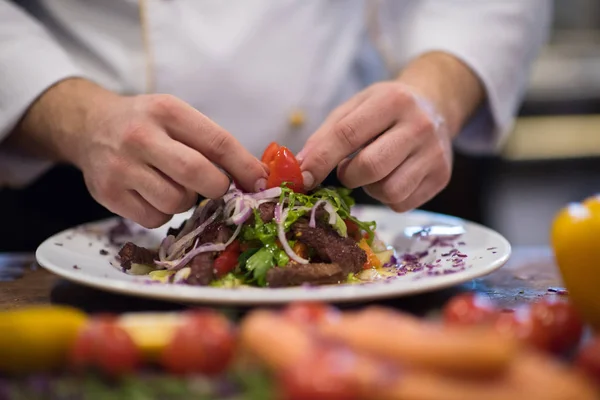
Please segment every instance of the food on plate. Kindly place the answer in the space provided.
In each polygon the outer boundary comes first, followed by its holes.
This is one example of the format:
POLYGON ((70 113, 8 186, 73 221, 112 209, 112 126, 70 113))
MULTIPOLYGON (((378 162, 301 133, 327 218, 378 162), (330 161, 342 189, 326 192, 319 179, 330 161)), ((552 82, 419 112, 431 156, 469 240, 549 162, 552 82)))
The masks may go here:
POLYGON ((379 277, 397 276, 392 250, 386 247, 375 235, 375 223, 361 221, 350 214, 354 202, 348 189, 319 187, 307 193, 303 192, 302 176, 297 160, 288 149, 273 143, 266 150, 262 160, 271 168, 266 190, 256 193, 245 193, 234 184, 222 198, 203 201, 178 229, 171 228, 158 249, 147 249, 130 242, 126 243, 119 252, 122 269, 148 272, 152 279, 163 282, 185 283, 190 285, 230 287, 245 285, 275 288, 292 286, 334 284, 359 281, 376 270, 379 277))
MULTIPOLYGON (((30 369, 17 371, 28 375, 8 375, 9 380, 0 380, 0 397, 7 385, 13 394, 29 390, 37 390, 43 381, 44 398, 82 398, 91 391, 106 398, 168 398, 173 399, 196 398, 287 400, 307 399, 374 400, 465 400, 536 399, 545 400, 596 399, 599 392, 594 384, 600 360, 600 351, 589 351, 579 357, 576 367, 571 367, 490 328, 467 325, 451 326, 421 319, 386 308, 372 307, 357 311, 343 311, 321 303, 296 303, 279 310, 256 309, 245 316, 237 326, 220 313, 206 309, 191 310, 179 313, 132 313, 119 316, 101 315, 88 317, 66 344, 55 342, 48 344, 63 361, 50 374, 30 376, 40 370, 30 363, 30 369), (69 381, 73 388, 66 390, 69 381)), ((43 347, 30 341, 18 345, 13 353, 35 358, 43 347)), ((21 318, 12 327, 25 332, 30 326, 21 318)), ((39 398, 35 396, 21 394, 20 398, 39 398)), ((63 328, 71 333, 73 329, 63 324, 63 328)))
POLYGON ((593 196, 580 203, 572 203, 562 209, 556 216, 553 223, 551 233, 551 242, 554 255, 565 285, 568 290, 569 296, 584 318, 596 329, 600 329, 600 298, 597 294, 597 289, 600 284, 600 273, 598 257, 598 239, 600 235, 600 197, 593 196))
POLYGON ((568 301, 558 298, 544 298, 529 304, 521 305, 515 309, 507 310, 498 309, 489 298, 482 294, 466 293, 454 297, 444 306, 443 317, 446 326, 488 326, 498 333, 506 337, 515 338, 541 350, 559 354, 568 352, 578 345, 583 333, 583 322, 576 308, 568 301))

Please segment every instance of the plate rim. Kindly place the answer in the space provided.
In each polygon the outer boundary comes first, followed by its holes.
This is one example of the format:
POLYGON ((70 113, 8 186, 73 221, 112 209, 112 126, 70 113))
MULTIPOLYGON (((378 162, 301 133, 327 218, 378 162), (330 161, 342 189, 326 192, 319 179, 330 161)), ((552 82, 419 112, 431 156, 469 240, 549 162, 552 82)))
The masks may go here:
MULTIPOLYGON (((92 224, 107 223, 120 217, 114 217, 78 225, 54 234, 42 242, 35 251, 35 257, 39 265, 55 275, 72 282, 104 291, 124 295, 184 304, 237 305, 272 305, 283 304, 295 301, 323 301, 333 303, 363 302, 384 299, 401 298, 445 289, 486 276, 504 266, 512 254, 512 247, 509 241, 500 233, 484 225, 449 215, 421 210, 414 210, 402 214, 409 215, 419 215, 436 219, 450 219, 479 229, 484 231, 502 244, 506 251, 482 268, 469 269, 467 278, 460 272, 450 275, 443 275, 415 280, 408 286, 403 286, 400 293, 394 282, 377 282, 359 285, 327 286, 312 288, 295 287, 291 288, 254 288, 234 289, 203 287, 197 292, 198 288, 182 285, 183 291, 193 291, 194 293, 179 293, 172 291, 156 291, 148 288, 164 286, 172 288, 173 286, 121 280, 107 277, 97 277, 92 275, 72 272, 65 267, 59 266, 47 259, 44 250, 53 244, 57 237, 80 227, 92 224), (261 296, 245 298, 243 294, 255 291, 262 292, 266 290, 270 293, 278 293, 277 296, 261 296), (243 295, 233 295, 237 291, 243 295)), ((370 205, 357 205, 356 208, 369 209, 376 212, 386 209, 386 206, 370 205)), ((172 219, 164 225, 170 226, 172 219)))

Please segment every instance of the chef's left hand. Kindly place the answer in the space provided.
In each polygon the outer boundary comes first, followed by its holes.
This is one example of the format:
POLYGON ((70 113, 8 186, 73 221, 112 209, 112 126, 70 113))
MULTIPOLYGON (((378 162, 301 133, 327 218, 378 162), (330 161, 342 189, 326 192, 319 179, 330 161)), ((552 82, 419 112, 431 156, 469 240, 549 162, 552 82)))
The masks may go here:
POLYGON ((304 174, 305 185, 310 186, 321 181, 339 164, 337 173, 341 183, 350 188, 362 187, 371 196, 397 211, 405 211, 421 205, 446 186, 451 176, 452 160, 451 138, 443 118, 427 108, 425 101, 420 99, 403 83, 394 81, 378 83, 366 89, 335 110, 320 128, 308 141, 299 156, 304 174), (352 159, 347 157, 360 150, 352 159))
POLYGON ((416 62, 397 80, 377 83, 367 88, 333 111, 320 128, 311 136, 298 156, 306 187, 311 188, 322 182, 333 169, 338 167, 337 174, 342 184, 350 188, 362 187, 371 196, 399 212, 416 208, 432 198, 448 184, 451 176, 453 154, 451 142, 460 127, 481 101, 483 91, 478 80, 463 63, 445 54, 434 54, 416 62))

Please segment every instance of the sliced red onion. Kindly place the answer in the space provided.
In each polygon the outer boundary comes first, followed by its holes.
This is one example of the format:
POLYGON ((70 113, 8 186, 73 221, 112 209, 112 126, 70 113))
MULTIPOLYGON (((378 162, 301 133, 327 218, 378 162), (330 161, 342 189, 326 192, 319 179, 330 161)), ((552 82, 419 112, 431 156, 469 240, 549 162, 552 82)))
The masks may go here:
POLYGON ((241 197, 237 197, 237 198, 231 200, 227 203, 225 207, 224 214, 225 218, 230 218, 231 216, 236 214, 240 212, 240 207, 241 209, 243 199, 241 197))
POLYGON ((309 261, 297 255, 290 246, 285 235, 284 224, 287 217, 288 211, 283 209, 283 205, 280 203, 278 203, 275 209, 275 215, 279 214, 280 219, 276 217, 277 228, 278 238, 284 250, 290 259, 295 261, 300 264, 308 264, 309 261))
POLYGON ((274 210, 274 217, 277 224, 279 224, 279 222, 281 219, 282 214, 283 206, 281 203, 277 203, 277 204, 274 210))
POLYGON ((242 225, 240 224, 236 229, 230 239, 225 243, 216 244, 212 243, 207 243, 200 246, 196 247, 181 258, 176 260, 164 261, 159 261, 155 262, 156 265, 164 267, 170 270, 178 270, 186 266, 193 258, 199 254, 206 252, 215 252, 224 251, 236 238, 241 230, 242 225))
POLYGON ((323 203, 325 211, 329 214, 329 218, 328 223, 331 225, 335 225, 337 221, 338 215, 333 205, 329 201, 325 200, 318 200, 312 208, 311 212, 311 216, 309 222, 309 226, 313 228, 316 226, 316 219, 315 221, 316 212, 323 203))
POLYGON ((181 252, 191 245, 195 237, 202 233, 206 227, 210 224, 221 214, 222 209, 223 208, 219 206, 215 212, 205 221, 197 228, 180 239, 174 243, 169 249, 167 253, 167 260, 173 260, 179 256, 181 252))
POLYGON ((245 206, 244 206, 240 212, 234 215, 227 220, 228 223, 232 223, 236 225, 240 225, 244 223, 251 216, 253 212, 251 207, 245 206))
POLYGON ((264 199, 256 201, 256 208, 261 205, 267 203, 276 202, 277 200, 277 198, 273 198, 271 199, 264 199))
POLYGON ((227 247, 223 244, 218 244, 208 243, 197 247, 189 252, 181 258, 175 260, 159 261, 155 262, 155 264, 164 267, 169 270, 178 270, 185 266, 196 256, 201 253, 208 252, 219 251, 223 251, 227 247))
POLYGON ((268 189, 261 192, 256 193, 248 195, 250 197, 254 199, 255 200, 260 200, 264 199, 275 198, 280 196, 282 192, 282 190, 279 186, 274 188, 268 189))
POLYGON ((186 222, 183 228, 180 233, 176 237, 176 242, 193 230, 197 223, 202 223, 206 218, 209 212, 214 206, 218 204, 217 201, 211 199, 206 202, 203 206, 199 205, 196 209, 192 215, 186 222))
POLYGON ((326 202, 325 200, 318 200, 312 208, 309 223, 309 227, 314 228, 316 227, 316 222, 315 215, 316 217, 316 212, 320 206, 326 202))
POLYGON ((173 235, 169 235, 163 239, 160 246, 158 254, 159 256, 159 260, 163 262, 166 258, 168 248, 175 242, 175 238, 173 235))

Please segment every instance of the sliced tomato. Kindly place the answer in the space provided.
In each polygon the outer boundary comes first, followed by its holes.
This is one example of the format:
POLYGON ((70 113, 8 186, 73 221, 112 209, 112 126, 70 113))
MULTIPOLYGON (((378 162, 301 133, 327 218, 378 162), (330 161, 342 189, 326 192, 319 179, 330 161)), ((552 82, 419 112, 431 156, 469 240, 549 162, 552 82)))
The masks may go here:
POLYGON ((296 192, 304 193, 304 184, 299 163, 293 154, 288 148, 281 146, 278 151, 274 159, 269 163, 270 173, 267 183, 267 188, 279 187, 282 183, 287 183, 289 188, 296 192))
POLYGON ((347 220, 344 220, 347 230, 348 236, 352 238, 357 241, 357 242, 361 240, 361 238, 360 227, 353 221, 349 219, 345 219, 347 220))
POLYGON ((359 400, 359 391, 357 379, 352 370, 353 355, 348 350, 333 348, 324 348, 319 351, 305 357, 301 362, 293 364, 285 370, 279 372, 279 382, 281 390, 281 399, 286 400, 359 400))
POLYGON ((175 333, 172 339, 162 352, 161 359, 161 365, 169 372, 176 374, 202 374, 210 376, 221 374, 227 369, 233 358, 235 349, 235 337, 233 326, 227 318, 216 312, 208 310, 199 310, 183 314, 185 320, 175 333))
POLYGON ((230 272, 237 266, 238 258, 241 252, 241 247, 239 241, 235 240, 215 259, 214 264, 214 269, 218 278, 220 278, 226 275, 230 272))
POLYGON ((263 154, 261 160, 264 163, 270 166, 270 163, 274 160, 277 153, 280 147, 276 142, 273 142, 268 145, 263 154))
POLYGON ((560 299, 546 298, 531 305, 531 316, 537 323, 542 325, 548 334, 550 342, 548 350, 555 353, 563 353, 573 348, 578 345, 583 333, 584 325, 576 309, 568 302, 560 299))
POLYGON ((326 304, 318 302, 296 302, 298 303, 293 303, 285 309, 283 313, 284 317, 295 322, 303 323, 316 323, 333 314, 336 310, 332 307, 326 304))
POLYGON ((367 260, 363 266, 363 269, 377 268, 381 268, 381 261, 373 251, 367 242, 363 237, 358 244, 360 248, 364 250, 367 256, 367 260))
POLYGON ((445 324, 452 325, 474 325, 490 323, 498 316, 499 312, 489 298, 485 295, 474 293, 465 293, 454 297, 444 306, 443 313, 443 319, 445 324))
POLYGON ((117 324, 115 317, 109 316, 95 317, 88 325, 84 327, 77 337, 70 352, 69 359, 71 366, 77 369, 84 369, 91 368, 98 369, 111 377, 116 377, 132 373, 141 363, 141 354, 129 334, 117 324))

